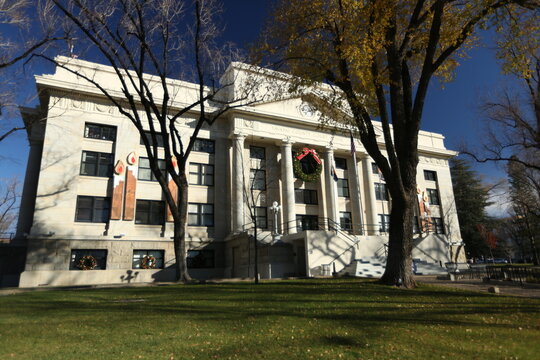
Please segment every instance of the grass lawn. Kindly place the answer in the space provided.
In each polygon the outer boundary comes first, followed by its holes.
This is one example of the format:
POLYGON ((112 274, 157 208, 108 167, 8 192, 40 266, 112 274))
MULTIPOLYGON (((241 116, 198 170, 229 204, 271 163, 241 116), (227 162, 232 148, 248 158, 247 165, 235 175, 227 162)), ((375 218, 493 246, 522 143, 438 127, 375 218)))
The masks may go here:
POLYGON ((0 297, 0 359, 210 359, 516 359, 540 359, 540 300, 475 293, 425 286, 410 291, 378 285, 366 280, 346 279, 265 282, 258 286, 246 283, 208 285, 170 286, 33 292, 0 297))

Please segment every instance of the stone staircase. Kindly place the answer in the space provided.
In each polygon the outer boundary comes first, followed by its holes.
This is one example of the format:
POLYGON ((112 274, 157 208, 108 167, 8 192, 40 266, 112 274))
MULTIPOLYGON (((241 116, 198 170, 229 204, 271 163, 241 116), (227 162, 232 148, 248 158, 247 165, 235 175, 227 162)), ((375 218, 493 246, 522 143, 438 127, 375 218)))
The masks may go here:
POLYGON ((439 263, 435 263, 429 262, 419 259, 413 259, 414 263, 414 267, 413 270, 416 275, 447 275, 448 273, 447 268, 441 267, 439 263))
MULTIPOLYGON (((375 256, 373 257, 366 257, 354 260, 348 265, 338 272, 338 276, 350 276, 368 278, 380 278, 383 274, 385 270, 386 258, 381 256, 375 256)), ((444 275, 448 274, 447 270, 439 265, 438 263, 432 263, 418 259, 414 259, 414 265, 413 270, 416 275, 444 275)))
POLYGON ((338 272, 338 276, 350 276, 370 278, 379 278, 383 275, 385 268, 386 258, 382 257, 364 257, 366 258, 355 259, 348 265, 340 271, 338 272))

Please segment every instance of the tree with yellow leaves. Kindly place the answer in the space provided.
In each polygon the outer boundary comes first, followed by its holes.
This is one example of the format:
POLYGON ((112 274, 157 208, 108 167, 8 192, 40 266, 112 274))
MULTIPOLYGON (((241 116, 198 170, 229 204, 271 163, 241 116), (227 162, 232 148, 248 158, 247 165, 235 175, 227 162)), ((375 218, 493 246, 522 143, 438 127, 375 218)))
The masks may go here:
POLYGON ((320 109, 339 106, 345 115, 340 119, 335 118, 336 111, 332 112, 335 121, 346 122, 354 127, 365 149, 382 171, 392 198, 392 209, 390 217, 389 250, 386 270, 380 282, 409 288, 415 286, 411 271, 414 204, 416 197, 416 176, 418 160, 418 137, 424 104, 430 83, 434 77, 447 81, 451 79, 459 58, 476 43, 475 29, 488 26, 495 15, 504 16, 503 10, 516 8, 531 9, 539 6, 540 0, 472 0, 466 1, 434 0, 283 0, 278 2, 272 20, 269 24, 259 46, 263 55, 278 68, 284 69, 302 80, 294 90, 314 88, 321 81, 337 90, 323 100, 332 102, 332 106, 313 104, 320 109), (378 142, 379 128, 382 129, 384 144, 378 142))

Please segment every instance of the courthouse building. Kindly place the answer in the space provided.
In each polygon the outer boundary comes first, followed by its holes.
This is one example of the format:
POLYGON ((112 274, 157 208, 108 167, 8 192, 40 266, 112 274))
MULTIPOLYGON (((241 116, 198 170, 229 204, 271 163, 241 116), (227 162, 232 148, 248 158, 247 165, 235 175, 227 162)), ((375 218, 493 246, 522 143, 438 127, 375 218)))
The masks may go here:
MULTIPOLYGON (((334 273, 376 277, 381 275, 387 251, 389 216, 392 205, 383 176, 357 140, 352 152, 350 132, 322 128, 313 108, 299 97, 261 102, 232 110, 210 127, 202 128, 189 159, 189 198, 187 235, 189 271, 195 279, 253 277, 253 250, 254 218, 257 222, 259 249, 259 271, 262 278, 297 276, 322 276, 334 273)), ((26 241, 28 251, 25 269, 21 276, 20 287, 33 286, 164 281, 174 279, 173 226, 159 185, 150 170, 145 148, 135 126, 93 86, 58 66, 54 74, 35 76, 41 103, 35 108, 23 108, 22 113, 28 128, 30 150, 16 238, 26 241)), ((440 271, 440 266, 458 256, 461 242, 448 162, 456 153, 445 148, 443 135, 422 131, 419 136, 418 199, 413 255, 417 272, 440 271)), ((119 96, 117 80, 112 68, 76 59, 58 58, 71 68, 89 75, 119 96)), ((193 97, 197 89, 194 84, 171 80, 176 103, 179 107, 193 97)), ((230 66, 224 76, 229 79, 239 79, 247 67, 235 63, 230 66)), ((193 126, 194 110, 178 127, 187 139, 193 126)))

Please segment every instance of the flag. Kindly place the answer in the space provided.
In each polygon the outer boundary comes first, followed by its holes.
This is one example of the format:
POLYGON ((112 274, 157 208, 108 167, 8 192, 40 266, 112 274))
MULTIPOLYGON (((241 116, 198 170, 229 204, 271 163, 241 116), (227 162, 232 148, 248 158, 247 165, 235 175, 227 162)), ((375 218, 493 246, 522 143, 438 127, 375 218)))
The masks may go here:
POLYGON ((351 130, 350 135, 350 147, 351 155, 354 156, 355 156, 356 152, 356 149, 354 140, 353 135, 351 130))
POLYGON ((335 169, 335 163, 333 163, 331 167, 331 175, 334 180, 335 181, 337 182, 338 181, 338 177, 335 169))

